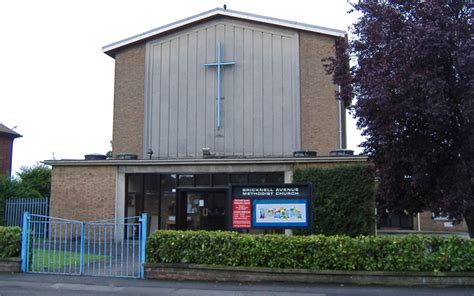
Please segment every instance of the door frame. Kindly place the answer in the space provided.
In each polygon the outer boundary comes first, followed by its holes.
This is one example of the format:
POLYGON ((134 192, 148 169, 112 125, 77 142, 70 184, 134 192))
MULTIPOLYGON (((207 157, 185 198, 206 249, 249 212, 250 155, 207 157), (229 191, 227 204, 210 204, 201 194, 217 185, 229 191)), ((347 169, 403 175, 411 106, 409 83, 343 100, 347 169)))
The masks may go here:
MULTIPOLYGON (((187 216, 186 209, 184 199, 185 194, 190 193, 207 193, 205 192, 214 193, 225 193, 226 199, 225 204, 225 209, 229 208, 228 207, 229 196, 228 195, 229 190, 225 187, 185 187, 181 188, 176 188, 176 230, 187 230, 187 220, 186 222, 187 216)), ((225 221, 225 229, 227 229, 228 224, 227 226, 228 220, 226 216, 225 221)))

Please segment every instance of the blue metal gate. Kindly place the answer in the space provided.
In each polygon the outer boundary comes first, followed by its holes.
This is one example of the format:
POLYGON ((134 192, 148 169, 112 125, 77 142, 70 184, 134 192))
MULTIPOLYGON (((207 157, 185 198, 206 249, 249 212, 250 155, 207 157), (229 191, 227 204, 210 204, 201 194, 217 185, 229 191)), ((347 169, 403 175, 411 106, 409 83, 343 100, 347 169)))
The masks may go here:
POLYGON ((101 276, 143 278, 143 265, 145 261, 145 251, 147 227, 147 215, 117 219, 86 222, 32 214, 26 212, 23 216, 22 247, 21 252, 22 263, 21 267, 23 272, 57 274, 101 276))

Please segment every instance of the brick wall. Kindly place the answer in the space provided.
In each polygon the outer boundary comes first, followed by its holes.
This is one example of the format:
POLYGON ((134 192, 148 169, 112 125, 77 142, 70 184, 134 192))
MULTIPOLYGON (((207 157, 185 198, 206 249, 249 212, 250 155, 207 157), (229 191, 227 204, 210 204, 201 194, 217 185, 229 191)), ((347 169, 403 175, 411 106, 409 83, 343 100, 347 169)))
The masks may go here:
POLYGON ((304 163, 306 162, 296 163, 294 169, 302 170, 311 168, 326 169, 330 169, 343 166, 362 165, 374 165, 370 163, 366 157, 343 157, 336 160, 336 158, 330 159, 330 158, 325 161, 312 162, 304 163))
POLYGON ((332 77, 326 74, 321 59, 329 57, 334 55, 334 37, 314 33, 304 32, 300 32, 299 38, 300 50, 300 81, 301 103, 301 148, 304 150, 316 150, 319 156, 324 155, 328 155, 331 150, 339 148, 338 121, 338 106, 335 97, 336 86, 332 82, 332 77))
POLYGON ((130 153, 138 155, 140 159, 143 158, 144 124, 144 105, 145 46, 144 44, 134 46, 124 49, 116 54, 115 59, 115 78, 114 101, 113 143, 113 154, 115 158, 117 153, 130 153))
MULTIPOLYGON (((467 232, 467 226, 464 220, 459 224, 454 225, 450 227, 445 226, 445 223, 450 224, 450 221, 437 221, 432 219, 432 214, 428 210, 424 212, 420 213, 420 219, 421 231, 430 231, 453 232, 467 232)), ((414 229, 417 230, 417 217, 415 217, 414 229)))
POLYGON ((95 220, 111 218, 115 218, 115 192, 117 167, 113 166, 53 166, 52 174, 51 195, 51 204, 50 215, 54 217, 81 220, 95 220))
POLYGON ((10 175, 11 171, 12 157, 12 152, 13 138, 12 138, 8 136, 0 136, 0 175, 10 175))

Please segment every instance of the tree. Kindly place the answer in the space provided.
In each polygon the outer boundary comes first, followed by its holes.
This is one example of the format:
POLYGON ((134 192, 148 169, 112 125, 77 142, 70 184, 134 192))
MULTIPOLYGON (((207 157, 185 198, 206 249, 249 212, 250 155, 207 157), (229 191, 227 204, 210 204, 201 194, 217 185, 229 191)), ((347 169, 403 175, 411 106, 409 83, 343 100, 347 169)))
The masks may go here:
POLYGON ((31 167, 21 167, 20 172, 18 172, 16 177, 12 177, 4 175, 0 177, 0 225, 3 221, 5 200, 13 198, 50 197, 51 171, 50 167, 38 164, 31 167))
POLYGON ((474 180, 473 149, 474 145, 473 78, 474 65, 471 38, 473 30, 469 21, 470 13, 467 1, 457 0, 428 0, 422 1, 408 0, 360 0, 352 6, 362 15, 352 27, 353 38, 349 43, 342 39, 336 45, 336 57, 328 67, 336 83, 342 86, 339 98, 348 101, 355 97, 354 113, 358 120, 357 125, 368 139, 361 145, 370 156, 379 172, 380 182, 378 187, 379 205, 397 212, 408 211, 413 213, 428 209, 447 213, 458 221, 466 217, 471 236, 474 237, 474 180), (354 65, 346 73, 349 55, 355 58, 354 65))
POLYGON ((31 167, 22 166, 17 174, 20 180, 21 185, 28 190, 32 192, 37 192, 39 196, 45 197, 49 197, 51 192, 51 169, 47 166, 39 164, 35 165, 31 167))
POLYGON ((20 168, 20 172, 18 172, 16 177, 0 176, 0 202, 2 202, 6 199, 11 198, 34 197, 50 197, 51 175, 51 170, 49 167, 38 164, 29 168, 25 166, 20 168))

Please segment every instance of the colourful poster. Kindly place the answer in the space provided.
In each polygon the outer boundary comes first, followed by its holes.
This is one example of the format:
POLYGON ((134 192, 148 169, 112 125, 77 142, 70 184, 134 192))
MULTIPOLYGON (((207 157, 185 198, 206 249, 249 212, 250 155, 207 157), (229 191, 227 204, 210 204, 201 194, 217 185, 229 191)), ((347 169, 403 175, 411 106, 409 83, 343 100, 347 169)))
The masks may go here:
POLYGON ((235 228, 251 228, 251 200, 249 199, 233 199, 232 202, 232 227, 235 228))
POLYGON ((286 226, 291 227, 304 227, 308 226, 307 208, 308 200, 298 199, 288 199, 284 200, 272 199, 256 199, 252 201, 254 206, 253 211, 253 227, 270 227, 275 226, 282 227, 286 226))

